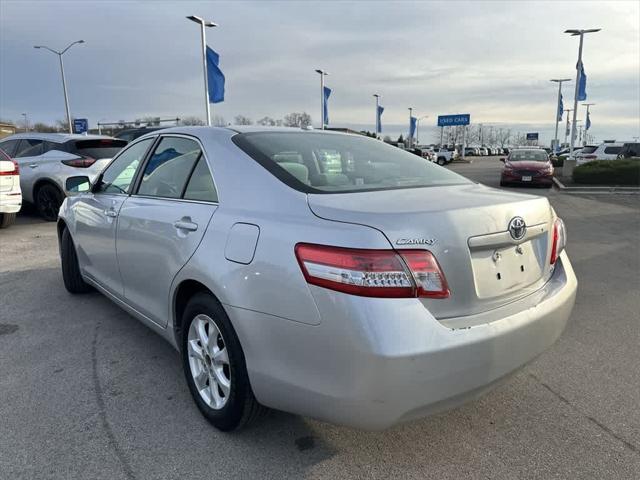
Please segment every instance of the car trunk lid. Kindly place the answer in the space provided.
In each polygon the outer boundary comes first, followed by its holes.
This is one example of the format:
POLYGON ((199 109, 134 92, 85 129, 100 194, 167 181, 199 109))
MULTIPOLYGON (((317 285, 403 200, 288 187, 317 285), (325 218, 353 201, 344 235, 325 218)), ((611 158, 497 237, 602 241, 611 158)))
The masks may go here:
POLYGON ((381 231, 395 249, 426 249, 432 252, 440 264, 451 289, 451 296, 447 299, 421 299, 425 305, 438 319, 471 315, 493 309, 521 298, 539 289, 550 276, 549 258, 551 241, 552 210, 546 198, 502 191, 475 184, 465 185, 336 194, 308 194, 308 204, 313 213, 324 219, 366 225, 381 231), (516 217, 522 218, 526 225, 526 233, 521 239, 515 240, 508 231, 509 223, 516 217))

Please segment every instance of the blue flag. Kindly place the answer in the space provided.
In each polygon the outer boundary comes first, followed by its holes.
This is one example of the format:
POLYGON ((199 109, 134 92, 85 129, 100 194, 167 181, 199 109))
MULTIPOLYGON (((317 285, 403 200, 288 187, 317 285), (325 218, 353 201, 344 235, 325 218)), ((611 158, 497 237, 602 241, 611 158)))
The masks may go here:
POLYGON ((580 71, 578 87, 578 101, 586 101, 587 97, 586 87, 587 77, 584 71, 584 67, 582 63, 580 65, 580 71))
POLYGON ((559 101, 557 109, 557 118, 558 122, 562 121, 564 109, 563 108, 563 98, 562 94, 560 94, 559 101))
POLYGON ((376 133, 379 134, 383 131, 382 130, 381 117, 384 111, 384 107, 380 106, 377 107, 376 126, 376 133))
POLYGON ((330 88, 325 86, 323 92, 324 98, 323 107, 324 105, 323 112, 323 122, 324 126, 329 124, 328 105, 328 101, 332 91, 330 88))
POLYGON ((586 118, 585 131, 589 130, 589 129, 591 125, 590 117, 590 113, 588 110, 587 113, 586 118))
POLYGON ((225 85, 225 77, 219 67, 219 55, 207 45, 206 50, 207 76, 209 103, 219 103, 224 101, 225 85))
POLYGON ((414 137, 416 129, 417 119, 417 118, 412 116, 411 118, 410 116, 410 130, 409 135, 412 139, 414 137))

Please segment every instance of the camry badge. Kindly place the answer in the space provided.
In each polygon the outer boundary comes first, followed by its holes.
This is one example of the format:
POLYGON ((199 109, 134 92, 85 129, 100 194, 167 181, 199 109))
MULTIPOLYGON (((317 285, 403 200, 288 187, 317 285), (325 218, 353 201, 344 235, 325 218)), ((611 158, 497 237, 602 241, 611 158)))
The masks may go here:
POLYGON ((396 240, 396 244, 401 246, 410 245, 427 245, 431 246, 435 243, 435 239, 431 238, 403 238, 396 240))
POLYGON ((515 240, 521 240, 526 234, 527 228, 524 219, 521 217, 515 217, 510 220, 508 226, 508 230, 511 236, 515 240))

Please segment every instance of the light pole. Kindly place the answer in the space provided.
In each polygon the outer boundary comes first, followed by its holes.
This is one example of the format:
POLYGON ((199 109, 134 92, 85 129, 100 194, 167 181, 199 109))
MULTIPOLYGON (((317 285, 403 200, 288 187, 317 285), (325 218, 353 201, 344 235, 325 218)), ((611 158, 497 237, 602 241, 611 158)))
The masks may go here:
POLYGON ((580 36, 578 55, 578 60, 576 66, 576 82, 574 94, 574 101, 573 118, 571 134, 570 153, 570 158, 573 154, 575 137, 576 133, 576 122, 578 98, 580 78, 582 67, 582 57, 584 34, 587 33, 594 33, 600 31, 601 29, 570 29, 563 32, 569 34, 572 36, 580 36))
POLYGON ((570 119, 569 121, 570 113, 574 110, 572 109, 566 109, 565 111, 567 114, 566 122, 565 135, 564 143, 566 146, 567 142, 570 129, 570 119))
POLYGON ((321 69, 317 69, 314 71, 320 75, 320 89, 321 109, 320 114, 321 124, 321 129, 323 130, 325 129, 324 114, 325 109, 324 92, 324 77, 329 75, 329 73, 321 69))
POLYGON ((409 113, 409 139, 408 137, 409 143, 409 148, 411 148, 413 144, 413 138, 411 130, 411 126, 412 112, 413 108, 412 107, 408 107, 409 113))
POLYGON ((382 132, 378 130, 381 130, 378 119, 379 118, 378 114, 379 108, 379 101, 380 95, 376 93, 377 94, 373 94, 376 100, 375 99, 376 104, 375 117, 375 128, 376 138, 378 138, 378 134, 382 132))
POLYGON ((425 115, 420 117, 416 119, 416 144, 419 145, 419 127, 420 121, 424 119, 429 118, 429 115, 425 115))
POLYGON ((558 94, 556 108, 556 122, 555 129, 554 144, 552 149, 555 153, 555 151, 559 150, 558 129, 560 119, 558 116, 558 109, 560 104, 562 85, 563 82, 571 81, 571 79, 552 79, 549 81, 558 83, 558 94))
POLYGON ((21 114, 24 118, 24 131, 26 132, 30 131, 29 130, 28 116, 27 113, 23 113, 21 114))
POLYGON ((62 57, 73 45, 85 43, 83 39, 70 43, 66 48, 61 51, 57 51, 46 46, 42 45, 34 46, 34 48, 39 49, 45 49, 57 55, 58 55, 61 72, 65 104, 67 121, 68 125, 69 133, 73 134, 73 126, 71 122, 71 116, 70 111, 65 77, 64 70, 64 66, 62 57))
POLYGON ((589 114, 589 107, 597 104, 593 103, 583 103, 582 105, 587 107, 585 119, 585 129, 584 142, 583 146, 586 145, 587 139, 586 141, 587 133, 587 132, 590 127, 591 126, 587 124, 590 123, 589 114))
POLYGON ((187 16, 186 18, 200 25, 201 29, 201 39, 202 61, 204 81, 204 93, 206 109, 206 122, 207 126, 211 126, 211 109, 208 94, 208 79, 207 75, 206 52, 206 38, 205 27, 217 27, 216 23, 208 21, 200 17, 195 16, 187 16))

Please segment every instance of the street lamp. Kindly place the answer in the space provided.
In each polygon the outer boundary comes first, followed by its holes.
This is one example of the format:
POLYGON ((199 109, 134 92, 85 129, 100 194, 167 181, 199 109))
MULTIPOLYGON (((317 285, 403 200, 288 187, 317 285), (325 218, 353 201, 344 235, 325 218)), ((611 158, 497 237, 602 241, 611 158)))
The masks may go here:
POLYGON ((70 111, 65 77, 64 70, 64 66, 62 57, 73 45, 85 43, 83 39, 70 43, 66 48, 61 51, 57 51, 46 46, 42 45, 34 46, 34 48, 39 49, 45 49, 57 55, 58 55, 60 65, 64 95, 66 112, 69 133, 73 134, 73 127, 71 121, 71 116, 70 111))
POLYGON ((321 112, 320 116, 321 122, 321 129, 323 130, 325 129, 324 114, 325 109, 324 92, 324 77, 329 75, 329 73, 321 69, 317 69, 314 71, 320 75, 320 90, 321 108, 321 112))
POLYGON ((26 132, 30 131, 29 130, 28 116, 27 113, 23 113, 21 114, 24 118, 24 131, 26 132))
POLYGON ((375 128, 376 138, 378 138, 378 134, 382 132, 378 131, 381 130, 378 120, 378 116, 379 104, 380 95, 376 93, 377 94, 373 94, 376 100, 375 121, 375 128))
POLYGON ((558 83, 558 93, 556 109, 556 119, 555 132, 553 150, 554 152, 559 150, 558 127, 560 119, 558 116, 558 108, 560 103, 561 95, 562 83, 565 82, 571 81, 571 79, 552 79, 549 81, 558 83))
POLYGON ((206 120, 207 126, 211 126, 211 113, 208 95, 208 79, 207 75, 206 52, 206 40, 205 27, 217 27, 216 23, 208 21, 200 17, 195 16, 187 16, 186 18, 200 25, 201 29, 201 43, 202 59, 204 82, 204 92, 206 109, 206 120))
POLYGON ((569 29, 564 32, 569 34, 572 36, 579 36, 580 38, 579 44, 578 59, 576 66, 576 82, 574 94, 574 101, 573 118, 571 134, 570 153, 570 158, 573 154, 575 137, 576 133, 576 123, 577 109, 579 85, 580 81, 580 76, 582 68, 582 57, 584 34, 598 32, 602 29, 569 29))

